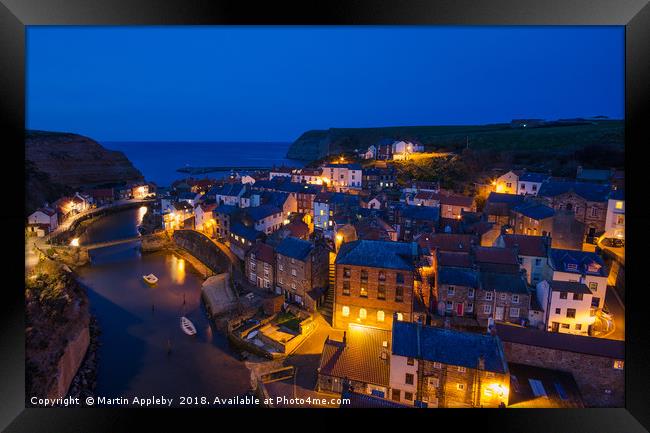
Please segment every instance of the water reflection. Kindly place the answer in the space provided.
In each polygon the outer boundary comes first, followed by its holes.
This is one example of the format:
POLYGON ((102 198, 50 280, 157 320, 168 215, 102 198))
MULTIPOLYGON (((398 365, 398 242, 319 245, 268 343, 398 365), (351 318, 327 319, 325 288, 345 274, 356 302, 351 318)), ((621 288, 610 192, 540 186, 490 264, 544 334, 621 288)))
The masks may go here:
POLYGON ((184 284, 186 275, 185 270, 185 260, 174 255, 168 255, 165 259, 169 273, 173 282, 180 285, 184 284))
POLYGON ((141 225, 144 217, 148 210, 149 209, 145 206, 143 206, 138 209, 137 221, 137 225, 141 225))
MULTIPOLYGON (((166 396, 199 395, 230 397, 243 394, 249 388, 250 372, 233 355, 224 336, 212 329, 201 301, 201 289, 202 277, 183 259, 169 252, 140 254, 136 244, 121 245, 95 250, 92 265, 78 269, 81 282, 87 287, 92 311, 98 319, 102 332, 100 337, 97 394, 109 397, 153 394, 166 396), (197 326, 198 334, 192 338, 184 334, 179 325, 179 317, 185 315, 197 326), (156 286, 149 286, 141 277, 150 273, 160 278, 156 286)), ((103 240, 118 238, 134 231, 139 210, 133 209, 122 214, 115 214, 98 220, 96 230, 88 230, 87 234, 94 235, 103 240)), ((97 238, 89 236, 87 242, 98 242, 97 238)))

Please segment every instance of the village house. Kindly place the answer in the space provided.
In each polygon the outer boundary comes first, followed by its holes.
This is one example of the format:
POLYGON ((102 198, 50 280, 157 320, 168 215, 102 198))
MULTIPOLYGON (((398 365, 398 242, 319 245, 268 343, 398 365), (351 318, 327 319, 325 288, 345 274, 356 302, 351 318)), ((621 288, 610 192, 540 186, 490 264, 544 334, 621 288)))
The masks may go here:
POLYGON ((216 237, 227 242, 230 240, 230 231, 231 225, 235 222, 236 218, 239 214, 239 209, 235 206, 222 204, 213 210, 213 217, 216 222, 216 237))
POLYGON ((263 242, 256 242, 246 254, 245 265, 245 275, 249 282, 259 288, 263 288, 273 293, 275 283, 275 268, 276 264, 275 257, 275 252, 273 247, 263 242))
MULTIPOLYGON (((439 305, 438 308, 438 314, 445 315, 462 316, 466 315, 474 317, 475 313, 475 302, 477 291, 479 287, 479 274, 477 270, 471 267, 447 266, 439 265, 435 274, 436 281, 435 286, 439 305)), ((441 252, 437 252, 437 259, 442 263, 451 262, 454 257, 461 258, 458 254, 441 252)))
POLYGON ((282 210, 272 205, 263 205, 259 206, 246 208, 243 212, 243 218, 245 225, 253 227, 256 230, 264 233, 268 235, 279 229, 282 225, 284 220, 282 210))
POLYGON ((100 189, 94 189, 89 191, 89 192, 95 203, 99 206, 111 203, 115 200, 115 193, 113 188, 102 188, 100 189))
POLYGON ((260 191, 261 200, 260 203, 276 206, 281 209, 284 216, 288 217, 292 214, 298 211, 297 201, 296 196, 288 192, 274 191, 260 191))
POLYGON ((573 212, 577 220, 585 224, 585 235, 588 242, 593 241, 594 238, 605 232, 608 200, 611 189, 608 185, 603 185, 591 183, 575 182, 549 181, 543 184, 539 191, 538 196, 543 198, 547 205, 557 210, 561 209, 573 212))
POLYGON ((521 195, 529 195, 536 196, 542 184, 550 179, 550 175, 541 173, 525 172, 519 176, 517 184, 517 193, 521 195))
POLYGON ((525 270, 526 280, 529 285, 535 286, 543 279, 547 277, 550 267, 549 262, 549 258, 551 246, 551 238, 546 236, 532 236, 512 234, 503 234, 496 239, 494 246, 497 247, 514 249, 516 251, 521 269, 525 270))
POLYGON ((248 227, 239 222, 234 222, 231 226, 229 232, 229 240, 228 245, 232 253, 236 255, 240 259, 244 261, 247 251, 260 240, 264 238, 264 233, 255 229, 252 227, 248 227))
POLYGON ((316 306, 328 285, 328 249, 320 242, 315 243, 291 237, 287 237, 276 246, 276 293, 284 295, 286 301, 300 305, 312 312, 316 310, 316 306))
POLYGON ((392 143, 391 147, 392 159, 395 160, 407 160, 411 154, 416 153, 420 153, 424 151, 424 147, 420 144, 412 141, 397 140, 392 143))
POLYGON ((217 226, 214 218, 213 211, 216 209, 217 205, 216 203, 200 203, 194 207, 195 225, 196 230, 202 231, 211 238, 215 236, 217 226))
POLYGON ((369 160, 371 159, 375 159, 377 155, 377 150, 376 146, 372 145, 370 145, 366 151, 359 154, 359 156, 363 159, 369 160))
POLYGON ((382 209, 387 201, 387 199, 384 194, 379 194, 375 195, 360 196, 360 207, 367 209, 382 209))
POLYGON ((323 185, 322 173, 323 169, 321 168, 303 168, 297 169, 292 171, 291 181, 295 183, 304 183, 316 185, 323 185))
POLYGON ((315 228, 325 231, 333 230, 334 216, 344 211, 352 209, 358 208, 360 204, 360 199, 359 195, 355 195, 337 192, 322 192, 315 196, 313 205, 314 207, 314 224, 315 228))
POLYGON ((255 187, 258 189, 268 191, 276 191, 288 193, 296 200, 296 207, 298 213, 313 215, 313 202, 317 194, 322 190, 322 186, 299 183, 292 182, 288 179, 281 177, 277 177, 271 181, 260 181, 256 182, 255 187))
POLYGON ((625 239, 625 198, 623 190, 615 190, 617 191, 612 191, 608 199, 606 220, 605 227, 605 233, 604 237, 607 238, 625 239))
POLYGON ((368 217, 364 217, 353 223, 354 228, 358 239, 374 240, 397 241, 397 231, 391 226, 378 216, 372 216, 368 217))
POLYGON ((47 207, 43 207, 38 209, 28 216, 28 224, 27 228, 28 232, 35 233, 38 237, 42 237, 54 231, 58 226, 58 216, 55 210, 47 207))
POLYGON ((290 167, 280 166, 282 167, 274 167, 270 170, 269 175, 269 180, 272 180, 279 177, 282 178, 287 178, 291 179, 293 169, 290 167))
POLYGON ((604 184, 610 184, 615 175, 616 171, 615 169, 585 169, 581 166, 578 166, 576 170, 576 180, 580 182, 586 182, 604 184))
POLYGON ((397 185, 396 172, 394 166, 384 168, 378 167, 363 169, 362 186, 364 190, 375 191, 387 188, 393 188, 397 185))
POLYGON ((544 368, 509 362, 508 366, 510 374, 510 389, 508 401, 508 408, 562 408, 569 409, 585 407, 577 384, 572 374, 565 371, 544 368))
POLYGON ((622 341, 552 332, 507 324, 496 324, 495 331, 502 342, 505 355, 508 362, 564 371, 572 374, 576 382, 585 405, 589 407, 623 407, 625 403, 625 372, 624 368, 625 350, 625 342, 622 341))
POLYGON ((248 189, 247 185, 240 183, 227 183, 220 186, 215 186, 209 190, 206 194, 207 197, 214 200, 218 204, 224 204, 239 207, 240 205, 240 198, 248 189))
POLYGON ((391 341, 391 330, 375 329, 352 324, 346 330, 341 341, 336 341, 327 337, 321 355, 318 369, 317 390, 321 392, 330 392, 339 394, 351 391, 365 395, 372 395, 382 398, 387 398, 389 389, 391 341))
POLYGON ((520 171, 512 170, 500 176, 493 182, 494 190, 496 193, 509 194, 518 194, 518 186, 519 176, 523 173, 520 171))
POLYGON ((345 192, 351 189, 357 190, 361 190, 362 186, 362 168, 360 164, 352 163, 348 164, 327 164, 322 167, 323 170, 322 175, 325 183, 336 191, 345 192))
POLYGON ((393 321, 392 350, 390 361, 390 399, 396 402, 403 402, 418 407, 458 408, 503 407, 507 404, 510 384, 508 364, 499 338, 495 336, 427 326, 418 323, 393 321))
POLYGON ((536 295, 543 312, 543 320, 541 324, 547 331, 583 335, 589 335, 590 329, 595 321, 595 311, 592 307, 593 294, 585 284, 577 282, 561 281, 549 281, 545 280, 538 283, 536 289, 536 295))
POLYGON ((149 184, 143 182, 141 183, 137 183, 129 185, 131 189, 131 195, 133 199, 140 200, 145 199, 149 197, 151 193, 149 184))
POLYGON ((440 212, 440 208, 419 206, 405 205, 398 211, 398 225, 399 239, 406 242, 413 240, 415 235, 421 232, 433 232, 438 225, 440 212))
POLYGON ((601 257, 597 254, 593 252, 557 249, 553 248, 551 250, 549 263, 552 271, 552 276, 548 279, 551 281, 558 281, 579 282, 585 284, 589 289, 593 295, 592 302, 592 307, 602 310, 604 303, 607 289, 608 271, 601 257))
POLYGON ((511 224, 511 211, 514 207, 523 203, 524 201, 524 196, 511 194, 493 192, 489 194, 484 207, 483 212, 488 222, 494 223, 497 230, 500 230, 502 226, 511 224))
POLYGON ((189 203, 185 201, 181 201, 179 202, 173 202, 170 209, 165 211, 163 214, 163 228, 166 230, 173 230, 187 228, 194 228, 195 224, 194 215, 194 207, 189 203))
POLYGON ((393 314, 397 314, 399 320, 412 320, 416 274, 420 253, 416 243, 358 240, 342 244, 335 259, 335 288, 333 322, 335 328, 346 329, 349 323, 356 323, 391 330, 393 314))
POLYGON ((553 227, 553 219, 555 212, 553 208, 534 202, 526 201, 511 208, 511 216, 510 225, 516 234, 538 236, 546 236, 551 234, 553 227))

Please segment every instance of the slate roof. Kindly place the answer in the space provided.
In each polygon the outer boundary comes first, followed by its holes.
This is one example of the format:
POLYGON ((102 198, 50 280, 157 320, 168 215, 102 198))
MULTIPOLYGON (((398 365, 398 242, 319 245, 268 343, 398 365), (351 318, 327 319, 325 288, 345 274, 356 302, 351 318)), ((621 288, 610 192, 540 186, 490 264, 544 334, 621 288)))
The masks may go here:
POLYGON ((506 248, 517 248, 518 254, 522 256, 546 257, 548 253, 547 248, 547 237, 539 236, 534 236, 514 234, 505 234, 500 236, 504 242, 506 248))
POLYGON ((522 276, 518 274, 506 273, 485 272, 481 272, 481 281, 483 290, 490 291, 515 293, 516 294, 529 294, 529 292, 525 281, 522 276))
POLYGON ((242 193, 242 189, 244 189, 246 185, 239 183, 226 183, 225 185, 212 187, 208 192, 209 195, 238 196, 242 193))
POLYGON ((560 292, 576 293, 589 294, 593 294, 586 285, 582 283, 576 282, 562 281, 552 280, 549 284, 553 291, 560 292))
POLYGON ((268 205, 263 205, 252 207, 245 208, 245 213, 249 215, 254 221, 259 221, 272 215, 283 212, 277 207, 272 205, 266 204, 268 205))
POLYGON ((496 328, 497 334, 502 341, 565 351, 585 354, 622 360, 625 358, 625 341, 614 340, 563 333, 554 333, 541 330, 502 323, 496 323, 496 328))
POLYGON ((509 215, 509 210, 513 207, 523 202, 524 200, 524 195, 507 194, 491 192, 486 202, 484 209, 484 213, 487 215, 502 215, 506 216, 509 215))
POLYGON ((40 208, 33 212, 32 215, 35 213, 40 212, 50 217, 56 214, 56 211, 50 208, 40 208))
POLYGON ((500 373, 506 373, 508 369, 503 350, 500 340, 495 336, 420 325, 419 323, 393 320, 393 341, 392 354, 443 363, 449 365, 477 369, 479 357, 483 357, 485 364, 485 370, 500 373))
POLYGON ((435 207, 422 206, 406 205, 400 211, 400 215, 405 218, 416 220, 422 220, 434 222, 438 222, 440 211, 439 213, 439 208, 435 207))
POLYGON ((515 363, 509 363, 510 377, 510 392, 508 396, 508 407, 534 408, 580 408, 584 407, 578 387, 572 373, 515 363), (531 379, 540 381, 547 395, 543 398, 536 396, 530 384, 531 379))
POLYGON ((451 251, 469 251, 471 243, 476 241, 476 236, 465 234, 432 233, 434 234, 426 234, 420 237, 418 240, 419 245, 424 248, 427 248, 432 251, 434 250, 451 251))
POLYGON ((609 199, 616 200, 625 200, 625 196, 624 191, 623 189, 616 189, 618 190, 613 190, 610 194, 609 199))
POLYGON ((445 284, 468 287, 478 288, 478 276, 476 271, 471 269, 465 268, 449 267, 443 266, 438 268, 438 282, 441 284, 445 284))
POLYGON ((362 170, 362 168, 361 164, 357 163, 340 164, 336 164, 330 163, 331 164, 327 164, 323 167, 330 168, 346 168, 349 170, 362 170))
POLYGON ((180 202, 175 202, 173 203, 173 207, 177 210, 188 210, 186 211, 192 210, 194 209, 192 205, 186 201, 178 201, 180 202))
POLYGON ((553 270, 557 271, 577 274, 582 275, 582 274, 608 277, 608 271, 602 258, 597 254, 593 252, 557 249, 552 247, 550 257, 550 264, 553 270), (576 270, 569 269, 569 264, 577 264, 576 270), (591 265, 591 270, 589 269, 591 265))
POLYGON ((553 208, 538 203, 532 202, 526 202, 516 206, 511 211, 516 212, 528 217, 536 220, 540 220, 548 218, 554 216, 555 212, 553 208))
POLYGON ((212 211, 219 214, 231 215, 235 213, 240 209, 234 205, 230 205, 222 204, 212 211))
POLYGON ((510 248, 489 247, 477 246, 473 246, 472 251, 477 263, 491 263, 498 264, 519 265, 518 257, 515 250, 510 248))
POLYGON ((572 191, 587 201, 598 202, 606 201, 611 191, 611 187, 607 185, 598 184, 583 182, 555 181, 551 181, 543 183, 538 192, 538 196, 547 197, 554 197, 572 191))
POLYGON ((240 223, 235 223, 231 225, 230 231, 232 235, 236 235, 250 241, 250 242, 254 243, 257 238, 263 237, 263 233, 251 227, 247 227, 240 223))
POLYGON ((276 248, 276 252, 281 255, 303 261, 313 249, 314 245, 308 241, 292 237, 284 238, 276 248))
POLYGON ((576 179, 586 180, 601 181, 606 181, 610 179, 612 173, 610 170, 598 169, 582 169, 580 173, 577 174, 576 179))
POLYGON ((541 173, 528 172, 526 172, 519 176, 519 181, 541 183, 545 181, 551 177, 547 174, 541 173))
POLYGON ((327 339, 324 345, 320 361, 319 370, 320 374, 388 387, 390 380, 389 370, 390 366, 391 331, 387 330, 350 325, 345 334, 346 343, 327 339), (381 354, 383 350, 387 354, 386 359, 382 359, 381 354), (387 341, 387 348, 383 347, 383 341, 387 341))
POLYGON ((419 249, 417 243, 398 242, 371 240, 358 240, 341 245, 336 260, 336 264, 344 264, 380 268, 414 271, 414 261, 419 249))

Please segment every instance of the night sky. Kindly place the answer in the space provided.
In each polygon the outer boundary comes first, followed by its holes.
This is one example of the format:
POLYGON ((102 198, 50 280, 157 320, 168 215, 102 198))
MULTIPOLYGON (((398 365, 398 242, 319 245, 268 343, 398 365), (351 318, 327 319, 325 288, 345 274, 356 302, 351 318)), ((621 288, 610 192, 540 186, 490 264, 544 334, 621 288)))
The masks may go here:
POLYGON ((80 133, 102 141, 181 141, 292 141, 306 130, 345 127, 415 125, 476 124, 507 122, 514 118, 563 118, 599 115, 624 118, 624 27, 175 27, 29 27, 27 33, 27 128, 80 133))

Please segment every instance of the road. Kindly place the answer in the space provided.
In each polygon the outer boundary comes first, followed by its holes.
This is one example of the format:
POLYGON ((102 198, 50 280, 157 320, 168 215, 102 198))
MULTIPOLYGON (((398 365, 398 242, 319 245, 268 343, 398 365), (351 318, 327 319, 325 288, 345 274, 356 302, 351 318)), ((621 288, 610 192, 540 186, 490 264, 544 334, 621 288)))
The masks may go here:
POLYGON ((613 334, 609 334, 604 338, 619 340, 625 340, 625 309, 615 294, 613 287, 608 287, 605 300, 605 304, 607 308, 613 316, 615 327, 613 334))
POLYGON ((296 367, 296 374, 294 378, 288 380, 270 383, 265 386, 271 397, 285 396, 288 398, 313 398, 326 399, 333 398, 331 394, 320 393, 315 391, 317 379, 317 369, 319 365, 324 342, 328 336, 333 339, 342 341, 343 331, 333 329, 321 315, 317 313, 315 317, 317 327, 315 331, 298 347, 294 353, 285 360, 285 365, 291 365, 296 367))

